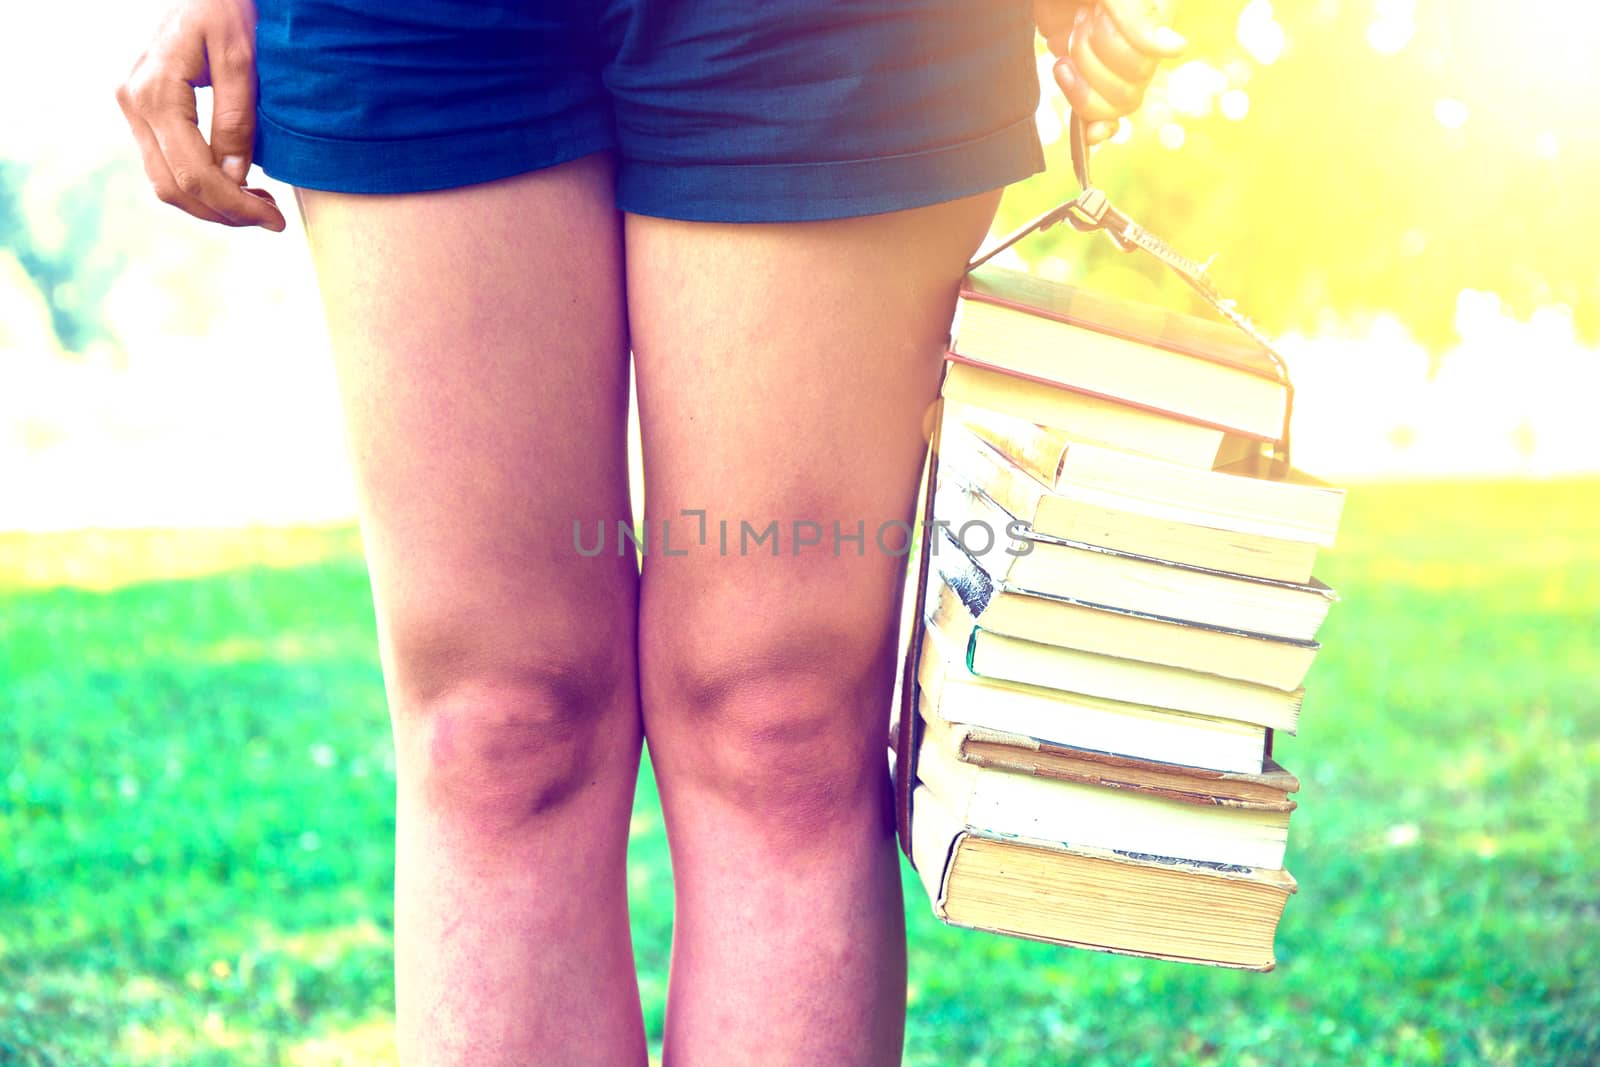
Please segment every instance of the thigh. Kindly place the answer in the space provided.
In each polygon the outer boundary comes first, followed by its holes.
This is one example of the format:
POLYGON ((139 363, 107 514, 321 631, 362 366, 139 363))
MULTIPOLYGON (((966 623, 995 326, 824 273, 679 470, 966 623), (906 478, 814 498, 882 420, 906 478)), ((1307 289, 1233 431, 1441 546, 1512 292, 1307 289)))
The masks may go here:
POLYGON ((963 266, 989 225, 999 191, 933 206, 853 219, 779 224, 709 224, 627 216, 629 299, 646 464, 646 514, 654 535, 670 520, 673 556, 658 549, 646 557, 640 624, 646 727, 654 753, 670 773, 676 743, 692 749, 696 724, 668 721, 678 708, 713 705, 729 687, 767 686, 786 672, 831 676, 833 690, 867 689, 836 712, 858 720, 847 731, 857 745, 881 742, 879 708, 864 716, 861 701, 888 700, 895 603, 904 566, 904 533, 891 525, 909 520, 924 447, 923 416, 936 394, 938 370, 963 266), (744 527, 763 533, 776 521, 778 542, 751 543, 744 527), (708 537, 700 544, 697 521, 685 511, 704 511, 708 537), (656 696, 700 693, 702 700, 656 696))
POLYGON ((631 555, 580 556, 573 548, 573 521, 624 518, 629 514, 626 453, 627 355, 619 218, 612 204, 611 161, 599 155, 515 178, 438 192, 376 196, 301 191, 300 198, 325 304, 333 348, 392 703, 413 704, 462 679, 534 680, 551 666, 600 658, 615 670, 632 670, 636 569, 631 555))

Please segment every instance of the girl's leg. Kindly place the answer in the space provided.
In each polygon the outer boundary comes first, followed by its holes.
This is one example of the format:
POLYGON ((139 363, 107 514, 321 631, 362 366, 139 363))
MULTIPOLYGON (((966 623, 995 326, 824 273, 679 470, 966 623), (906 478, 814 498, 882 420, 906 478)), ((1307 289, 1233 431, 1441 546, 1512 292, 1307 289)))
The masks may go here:
POLYGON ((301 198, 330 326, 377 613, 382 664, 396 744, 398 784, 395 928, 398 1041, 403 1065, 644 1064, 645 1051, 626 906, 625 847, 640 741, 635 658, 637 578, 632 554, 583 557, 573 550, 573 519, 617 519, 629 515, 625 450, 627 354, 620 239, 607 156, 591 156, 555 168, 488 184, 419 195, 353 196, 304 191, 301 198))
MULTIPOLYGON (((896 623, 893 607, 907 560, 878 546, 882 523, 909 520, 924 445, 922 416, 936 394, 937 371, 962 267, 987 230, 999 192, 928 208, 817 223, 722 225, 628 216, 626 230, 630 316, 639 386, 653 552, 644 561, 639 662, 646 727, 662 795, 675 869, 677 909, 665 1043, 667 1064, 890 1064, 900 1062, 905 993, 903 915, 886 775, 885 743, 896 623), (665 519, 671 528, 669 556, 659 541, 665 519), (776 520, 778 543, 757 540, 776 520)), ((904 532, 889 528, 882 545, 900 550, 904 532)))

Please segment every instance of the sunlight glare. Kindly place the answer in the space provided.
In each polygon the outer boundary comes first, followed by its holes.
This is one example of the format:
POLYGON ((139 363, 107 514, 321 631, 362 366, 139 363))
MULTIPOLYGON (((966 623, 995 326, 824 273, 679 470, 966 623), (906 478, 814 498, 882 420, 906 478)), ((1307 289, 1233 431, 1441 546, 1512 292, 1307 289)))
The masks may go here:
POLYGON ((1241 12, 1237 23, 1236 36, 1239 43, 1252 58, 1262 65, 1270 65, 1281 56, 1287 45, 1287 35, 1282 25, 1275 20, 1271 0, 1251 0, 1241 12))
POLYGON ((1193 117, 1204 117, 1211 112, 1215 98, 1228 89, 1228 77, 1220 70, 1201 60, 1192 60, 1172 70, 1165 81, 1167 98, 1175 110, 1182 114, 1193 117))
POLYGON ((1415 0, 1380 0, 1376 5, 1376 18, 1367 26, 1366 37, 1369 45, 1380 54, 1393 55, 1403 50, 1415 34, 1415 0))
POLYGON ((1466 124, 1470 116, 1470 110, 1464 102, 1451 98, 1442 98, 1435 103, 1434 112, 1435 117, 1439 124, 1447 129, 1456 130, 1463 128, 1466 124))
POLYGON ((1457 295, 1454 323, 1457 332, 1463 340, 1469 342, 1480 339, 1495 328, 1502 315, 1502 300, 1495 292, 1464 288, 1457 295))
POLYGON ((1047 147, 1059 142, 1065 131, 1065 126, 1063 98, 1054 78, 1055 57, 1045 51, 1037 57, 1037 69, 1041 90, 1039 102, 1035 115, 1035 121, 1041 143, 1047 147))

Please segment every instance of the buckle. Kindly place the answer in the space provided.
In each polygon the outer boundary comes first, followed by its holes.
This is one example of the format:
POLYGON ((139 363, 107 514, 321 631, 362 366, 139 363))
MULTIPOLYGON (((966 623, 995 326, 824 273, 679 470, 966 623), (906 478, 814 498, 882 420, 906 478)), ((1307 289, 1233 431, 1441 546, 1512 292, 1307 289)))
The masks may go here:
POLYGON ((1097 187, 1090 186, 1084 188, 1077 197, 1063 206, 1064 217, 1079 232, 1104 231, 1122 252, 1131 252, 1136 246, 1125 232, 1129 220, 1111 204, 1108 197, 1097 187))
POLYGON ((1104 219, 1110 205, 1108 199, 1100 189, 1091 186, 1083 189, 1073 200, 1064 205, 1066 217, 1073 227, 1081 232, 1088 232, 1105 227, 1104 219))

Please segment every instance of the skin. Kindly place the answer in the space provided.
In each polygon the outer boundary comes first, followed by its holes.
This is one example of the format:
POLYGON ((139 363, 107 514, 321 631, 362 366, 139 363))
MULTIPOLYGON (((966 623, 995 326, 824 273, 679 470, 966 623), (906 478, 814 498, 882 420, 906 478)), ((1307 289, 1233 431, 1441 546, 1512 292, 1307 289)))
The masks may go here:
MULTIPOLYGON (((999 191, 912 211, 817 223, 725 225, 620 215, 612 205, 613 160, 603 154, 501 181, 425 194, 362 196, 298 191, 326 309, 379 627, 379 646, 397 756, 395 947, 397 1040, 404 1065, 645 1064, 645 1044, 627 918, 625 843, 642 737, 649 737, 673 857, 677 904, 664 1050, 667 1064, 891 1064, 899 1061, 905 1010, 905 943, 882 738, 893 665, 896 592, 904 561, 872 543, 884 521, 909 520, 945 332, 964 264, 987 230, 999 191), (638 572, 631 551, 575 552, 571 521, 627 518, 626 381, 630 346, 638 380, 651 551, 638 572), (781 525, 779 550, 738 551, 739 522, 781 525), (821 544, 794 545, 794 521, 818 522, 821 544), (863 524, 865 545, 832 540, 835 520, 847 535, 863 524), (719 519, 734 525, 731 552, 717 550, 719 519), (707 544, 684 509, 706 511, 707 544), (673 555, 657 540, 670 522, 673 555)), ((245 186, 253 124, 252 7, 237 0, 196 0, 176 8, 118 93, 156 195, 198 219, 281 230, 286 221, 269 194, 245 186), (195 127, 193 86, 212 83, 217 100, 209 144, 195 127)), ((1036 4, 1067 97, 1106 136, 1175 45, 1143 3, 1036 4)))
POLYGON ((641 693, 674 862, 677 901, 665 1040, 668 1063, 885 1064, 898 1063, 906 1003, 903 911, 882 740, 892 682, 897 592, 906 559, 879 551, 871 540, 885 520, 909 520, 923 451, 922 414, 937 394, 938 372, 962 267, 983 238, 998 202, 998 192, 925 209, 833 222, 747 226, 694 224, 629 215, 626 222, 630 308, 646 463, 646 513, 658 523, 687 509, 706 509, 713 528, 720 519, 820 523, 822 544, 796 549, 788 532, 780 535, 779 554, 719 552, 716 533, 681 557, 646 557, 640 618, 641 693), (866 546, 832 545, 834 521, 847 533, 864 523, 866 546))
POLYGON ((641 734, 635 664, 638 576, 632 559, 612 553, 584 558, 572 550, 572 518, 627 517, 627 348, 619 221, 612 205, 609 161, 595 157, 516 178, 438 193, 361 197, 302 190, 299 195, 326 310, 379 628, 380 653, 397 752, 395 951, 397 1040, 403 1064, 643 1064, 645 1045, 628 927, 625 854, 641 734))
POLYGON ((1096 4, 1078 0, 1034 0, 1035 23, 1056 61, 1053 76, 1076 114, 1085 120, 1088 143, 1100 143, 1116 133, 1119 118, 1137 110, 1160 61, 1178 56, 1188 44, 1170 25, 1176 0, 1101 0, 1096 4))

